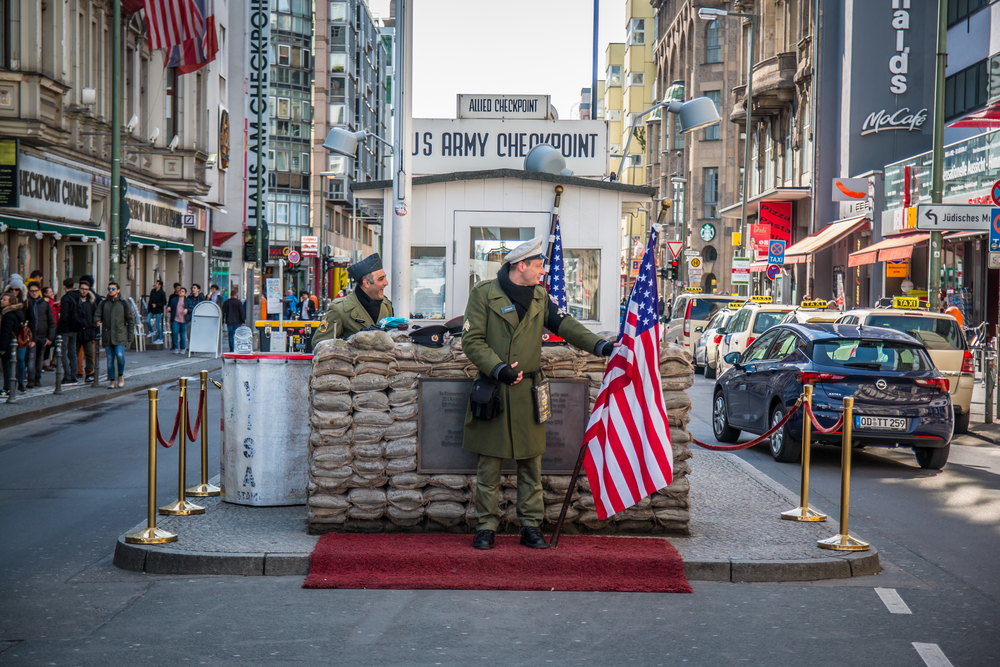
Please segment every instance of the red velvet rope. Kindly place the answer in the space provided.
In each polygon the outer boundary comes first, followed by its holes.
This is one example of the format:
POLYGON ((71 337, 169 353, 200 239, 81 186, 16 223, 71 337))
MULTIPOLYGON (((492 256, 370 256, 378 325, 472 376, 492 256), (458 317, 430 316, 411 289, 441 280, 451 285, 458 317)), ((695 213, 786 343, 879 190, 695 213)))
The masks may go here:
POLYGON ((163 447, 168 448, 172 447, 176 440, 179 431, 180 423, 181 404, 182 398, 179 397, 179 403, 172 432, 169 441, 163 439, 159 429, 159 419, 156 423, 156 436, 157 440, 163 447))
POLYGON ((189 419, 190 415, 188 411, 188 417, 187 432, 189 441, 194 442, 200 429, 202 418, 203 407, 204 403, 203 398, 204 389, 200 395, 199 393, 198 408, 196 419, 193 430, 192 430, 189 419))
POLYGON ((749 448, 762 443, 767 440, 776 432, 784 426, 800 406, 802 402, 801 396, 799 399, 788 413, 766 433, 751 441, 734 445, 711 445, 703 442, 696 439, 692 439, 693 443, 703 448, 714 451, 735 451, 749 448))
POLYGON ((805 403, 805 410, 811 421, 813 431, 823 434, 828 434, 836 432, 842 427, 845 415, 841 414, 837 422, 833 426, 826 428, 822 428, 813 412, 812 407, 810 403, 805 403))

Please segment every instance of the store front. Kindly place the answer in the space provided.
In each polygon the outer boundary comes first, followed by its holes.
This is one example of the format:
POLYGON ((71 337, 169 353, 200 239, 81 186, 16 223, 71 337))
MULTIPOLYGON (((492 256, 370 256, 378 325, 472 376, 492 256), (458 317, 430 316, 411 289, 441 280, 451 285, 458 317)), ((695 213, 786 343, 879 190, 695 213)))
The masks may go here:
POLYGON ((842 310, 848 310, 864 304, 867 276, 849 273, 849 253, 855 248, 867 244, 871 233, 871 221, 862 215, 832 222, 786 249, 784 259, 784 270, 798 276, 794 271, 796 266, 805 266, 806 285, 800 284, 798 280, 791 285, 792 293, 786 303, 797 303, 808 298, 836 301, 842 310), (817 267, 827 267, 823 271, 829 271, 829 275, 817 276, 817 267))

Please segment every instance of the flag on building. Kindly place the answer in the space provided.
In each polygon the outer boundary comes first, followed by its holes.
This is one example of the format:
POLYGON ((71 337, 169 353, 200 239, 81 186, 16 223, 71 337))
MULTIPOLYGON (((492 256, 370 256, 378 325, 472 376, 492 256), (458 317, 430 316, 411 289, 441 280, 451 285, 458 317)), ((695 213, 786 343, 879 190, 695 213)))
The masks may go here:
POLYGON ((655 259, 657 232, 655 228, 650 234, 638 275, 631 293, 619 336, 620 346, 613 350, 585 435, 584 445, 587 449, 584 460, 584 468, 594 496, 596 511, 600 520, 623 511, 671 483, 673 458, 667 417, 663 403, 659 365, 659 333, 655 259))
POLYGON ((202 12, 197 8, 198 0, 145 0, 144 5, 151 49, 168 49, 203 34, 205 27, 204 0, 201 0, 202 12))
POLYGON ((179 75, 193 72, 203 67, 214 60, 219 50, 216 25, 214 15, 214 0, 188 0, 200 18, 200 27, 195 35, 172 47, 167 58, 167 67, 177 67, 179 75))
POLYGON ((568 305, 561 233, 561 223, 557 218, 554 233, 550 246, 548 261, 549 268, 546 278, 546 286, 548 290, 549 296, 559 309, 561 314, 568 314, 568 305))

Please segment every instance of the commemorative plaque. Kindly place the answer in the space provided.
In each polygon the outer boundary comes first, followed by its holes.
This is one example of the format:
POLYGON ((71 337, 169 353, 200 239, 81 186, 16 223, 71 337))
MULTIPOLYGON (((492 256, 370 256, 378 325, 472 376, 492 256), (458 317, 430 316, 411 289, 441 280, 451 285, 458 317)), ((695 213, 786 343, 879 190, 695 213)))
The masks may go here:
MULTIPOLYGON (((419 378, 418 390, 417 473, 441 473, 476 474, 478 455, 462 448, 464 423, 472 381, 446 378, 419 378)), ((589 394, 587 381, 582 379, 549 379, 552 417, 545 423, 547 447, 542 459, 542 474, 571 475, 583 441, 588 417, 589 394)), ((514 460, 506 460, 502 469, 504 475, 516 472, 514 460)), ((502 413, 494 419, 508 419, 507 413, 502 413)))

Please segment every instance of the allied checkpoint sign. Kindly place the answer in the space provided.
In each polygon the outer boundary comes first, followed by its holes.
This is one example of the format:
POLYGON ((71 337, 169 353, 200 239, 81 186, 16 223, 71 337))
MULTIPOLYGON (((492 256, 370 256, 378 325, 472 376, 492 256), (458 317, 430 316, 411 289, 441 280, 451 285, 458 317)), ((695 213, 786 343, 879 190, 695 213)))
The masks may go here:
POLYGON ((411 146, 413 173, 417 175, 500 169, 523 169, 525 156, 536 145, 545 143, 558 150, 575 176, 606 176, 608 168, 607 150, 608 144, 608 126, 604 120, 580 120, 566 121, 486 119, 414 119, 411 146))

